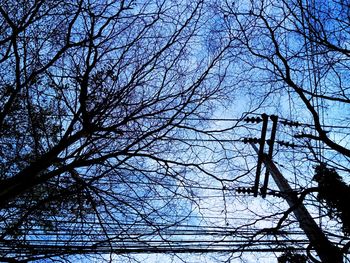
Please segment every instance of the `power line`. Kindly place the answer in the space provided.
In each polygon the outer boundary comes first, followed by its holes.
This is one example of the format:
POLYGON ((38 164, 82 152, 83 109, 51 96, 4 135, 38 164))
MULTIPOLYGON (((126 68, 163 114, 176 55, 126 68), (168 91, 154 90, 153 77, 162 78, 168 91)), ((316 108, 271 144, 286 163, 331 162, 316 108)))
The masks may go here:
MULTIPOLYGON (((231 122, 245 122, 245 117, 237 118, 219 118, 197 117, 170 117, 150 116, 135 116, 134 119, 138 119, 161 120, 177 120, 200 121, 210 121, 231 122)), ((303 122, 293 121, 292 121, 287 118, 279 117, 281 123, 287 126, 294 123, 294 125, 298 126, 311 127, 315 127, 315 125, 313 124, 303 122)), ((325 128, 350 129, 350 125, 321 125, 325 128)), ((41 113, 44 115, 50 117, 73 117, 76 115, 72 114, 47 114, 41 113)), ((101 116, 96 115, 94 116, 101 117, 110 118, 114 118, 116 117, 112 114, 105 114, 101 116)), ((263 114, 257 113, 249 113, 247 116, 251 115, 260 116, 263 114)))

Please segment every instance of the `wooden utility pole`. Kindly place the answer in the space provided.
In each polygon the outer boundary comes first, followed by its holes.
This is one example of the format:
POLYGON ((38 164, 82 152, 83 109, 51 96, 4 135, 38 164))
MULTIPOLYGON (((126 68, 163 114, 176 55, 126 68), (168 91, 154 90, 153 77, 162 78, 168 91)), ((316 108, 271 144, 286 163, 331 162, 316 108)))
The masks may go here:
MULTIPOLYGON (((265 164, 267 172, 262 190, 262 196, 266 195, 266 191, 268 179, 268 175, 270 174, 289 205, 293 211, 293 212, 299 223, 301 228, 309 239, 311 245, 315 250, 323 263, 343 263, 343 256, 339 248, 332 244, 325 235, 321 228, 317 224, 297 196, 297 195, 290 186, 288 182, 284 177, 272 160, 272 151, 273 141, 270 141, 270 148, 268 154, 262 152, 262 146, 259 150, 252 142, 251 144, 258 155, 259 161, 265 164)), ((274 115, 272 119, 274 123, 271 137, 274 140, 276 129, 277 117, 274 115)), ((266 129, 267 125, 263 124, 263 129, 266 129)), ((265 142, 265 138, 260 143, 261 145, 265 142)), ((266 135, 266 130, 261 132, 266 135)), ((259 170, 256 174, 260 174, 259 170)))

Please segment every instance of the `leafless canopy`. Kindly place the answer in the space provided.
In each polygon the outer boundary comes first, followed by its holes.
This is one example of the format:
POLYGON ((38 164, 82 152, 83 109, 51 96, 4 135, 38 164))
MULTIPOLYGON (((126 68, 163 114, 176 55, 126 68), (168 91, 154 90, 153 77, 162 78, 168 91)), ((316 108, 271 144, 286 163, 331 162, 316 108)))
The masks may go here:
MULTIPOLYGON (((211 100, 221 96, 220 84, 226 70, 218 65, 225 47, 214 52, 198 52, 198 47, 205 46, 205 39, 198 33, 204 24, 205 14, 202 1, 190 1, 182 3, 161 0, 131 1, 64 1, 48 0, 44 1, 4 1, 0 8, 0 144, 0 182, 1 232, 2 260, 13 257, 36 257, 37 252, 30 240, 43 234, 55 241, 55 247, 63 247, 79 239, 86 249, 113 240, 135 240, 142 234, 156 235, 162 224, 173 225, 183 220, 190 211, 176 202, 175 196, 192 194, 178 188, 186 180, 187 172, 199 166, 191 156, 191 147, 169 139, 183 136, 194 127, 200 128, 200 119, 210 113, 211 100), (195 121, 187 121, 189 117, 196 117, 195 121), (129 230, 135 225, 140 226, 135 230, 129 230)), ((81 253, 78 249, 63 252, 52 250, 46 253, 45 258, 59 253, 81 253)))

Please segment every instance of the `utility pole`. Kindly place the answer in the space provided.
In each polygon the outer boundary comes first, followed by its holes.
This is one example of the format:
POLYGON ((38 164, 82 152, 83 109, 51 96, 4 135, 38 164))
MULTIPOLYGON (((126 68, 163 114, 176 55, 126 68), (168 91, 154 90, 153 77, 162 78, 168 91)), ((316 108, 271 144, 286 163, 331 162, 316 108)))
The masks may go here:
MULTIPOLYGON (((289 184, 272 160, 272 148, 277 126, 277 116, 271 116, 273 123, 271 134, 271 138, 269 143, 270 147, 268 154, 264 153, 263 149, 265 141, 265 138, 267 132, 266 115, 263 115, 263 127, 262 134, 264 137, 260 141, 260 145, 259 150, 252 142, 251 145, 258 155, 258 166, 264 163, 266 168, 265 178, 263 186, 261 189, 261 193, 264 198, 266 196, 266 192, 269 173, 271 175, 279 189, 283 194, 283 195, 293 212, 299 223, 301 228, 309 239, 311 246, 315 249, 322 263, 343 263, 343 256, 339 248, 332 244, 325 235, 320 227, 316 223, 289 184)), ((256 190, 257 181, 260 179, 257 177, 255 183, 255 188, 256 190)), ((259 176, 261 171, 256 171, 259 176)))

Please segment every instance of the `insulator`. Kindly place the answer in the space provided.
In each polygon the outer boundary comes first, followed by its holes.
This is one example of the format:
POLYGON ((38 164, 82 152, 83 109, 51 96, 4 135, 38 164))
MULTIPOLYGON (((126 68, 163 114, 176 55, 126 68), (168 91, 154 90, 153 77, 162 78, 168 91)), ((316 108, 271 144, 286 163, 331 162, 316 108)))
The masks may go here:
POLYGON ((281 123, 282 124, 286 126, 290 126, 290 127, 294 126, 295 127, 299 127, 301 124, 299 122, 295 121, 282 120, 281 123))
POLYGON ((267 193, 270 195, 277 197, 282 197, 282 196, 281 192, 275 190, 271 190, 267 193))
POLYGON ((249 194, 254 192, 254 189, 250 187, 237 187, 236 190, 237 193, 249 194))
POLYGON ((262 118, 258 117, 248 117, 243 120, 246 121, 248 123, 260 123, 262 120, 262 118))
POLYGON ((254 189, 252 187, 248 187, 250 188, 247 188, 247 193, 254 193, 254 189))
POLYGON ((255 137, 254 138, 248 137, 246 137, 242 139, 243 143, 247 144, 248 143, 252 143, 256 144, 260 142, 260 139, 259 139, 255 137))
POLYGON ((288 148, 289 147, 293 148, 294 149, 297 145, 296 144, 284 141, 277 141, 277 142, 280 146, 284 146, 288 148))
POLYGON ((281 120, 280 122, 281 124, 286 126, 288 123, 288 121, 286 120, 281 120))

